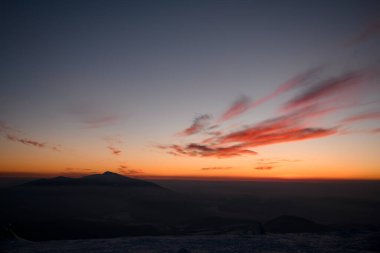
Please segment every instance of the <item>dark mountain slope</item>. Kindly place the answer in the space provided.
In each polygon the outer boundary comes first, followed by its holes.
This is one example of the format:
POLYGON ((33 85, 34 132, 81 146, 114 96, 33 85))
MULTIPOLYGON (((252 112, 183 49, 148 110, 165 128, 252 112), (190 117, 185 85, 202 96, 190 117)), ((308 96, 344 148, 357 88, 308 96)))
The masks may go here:
POLYGON ((284 215, 273 219, 265 223, 264 227, 266 232, 275 233, 310 233, 323 232, 327 231, 327 227, 304 218, 293 216, 284 215))
POLYGON ((101 174, 97 174, 86 176, 79 178, 57 177, 50 179, 40 179, 25 183, 20 186, 113 186, 136 187, 154 187, 164 189, 164 188, 154 183, 142 180, 131 178, 114 173, 108 171, 101 174))
POLYGON ((0 208, 0 224, 14 224, 17 233, 28 240, 76 238, 81 234, 83 238, 104 237, 111 237, 128 235, 155 234, 164 233, 161 229, 187 219, 198 216, 200 212, 198 206, 187 200, 181 195, 151 182, 125 177, 111 172, 107 172, 102 174, 83 177, 78 179, 62 177, 36 180, 14 187, 5 188, 0 191, 0 200, 2 208, 0 208))

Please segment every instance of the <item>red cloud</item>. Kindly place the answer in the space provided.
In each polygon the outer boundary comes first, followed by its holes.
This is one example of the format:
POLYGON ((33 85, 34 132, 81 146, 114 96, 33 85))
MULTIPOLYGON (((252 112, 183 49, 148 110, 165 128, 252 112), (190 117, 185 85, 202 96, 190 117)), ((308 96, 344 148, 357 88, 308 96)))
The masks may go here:
POLYGON ((257 129, 253 128, 233 133, 224 137, 221 141, 221 143, 238 142, 244 143, 244 147, 254 147, 266 145, 279 143, 296 141, 314 138, 318 138, 330 135, 336 134, 338 130, 334 129, 314 128, 296 128, 290 129, 264 130, 257 129))
MULTIPOLYGON (((289 101, 284 105, 285 111, 282 110, 281 113, 289 112, 287 114, 267 120, 261 122, 241 129, 228 132, 225 130, 219 130, 214 134, 208 134, 207 138, 200 140, 196 143, 177 145, 161 146, 162 149, 166 149, 169 154, 179 156, 204 157, 211 157, 224 158, 245 155, 254 155, 258 153, 250 149, 260 146, 319 138, 337 134, 338 130, 337 127, 315 127, 315 119, 316 119, 336 111, 355 105, 347 97, 353 89, 365 84, 373 79, 377 75, 374 71, 370 69, 355 71, 333 78, 329 78, 322 82, 313 83, 320 72, 321 67, 309 70, 293 78, 279 87, 269 95, 259 100, 252 103, 247 97, 243 97, 236 101, 222 116, 220 121, 224 121, 239 115, 250 108, 257 106, 281 94, 301 86, 313 84, 302 93, 289 101)), ((202 118, 197 118, 192 126, 184 131, 183 135, 188 135, 199 131, 205 129, 204 124, 200 123, 202 118)), ((352 121, 373 118, 379 118, 378 114, 370 114, 352 117, 345 120, 352 121)))
POLYGON ((325 113, 326 109, 321 110, 316 107, 307 107, 295 112, 279 117, 261 122, 261 123, 247 127, 244 129, 221 135, 205 139, 199 143, 192 143, 185 145, 160 146, 161 149, 169 149, 169 153, 173 155, 187 156, 210 157, 225 158, 243 155, 253 155, 258 154, 254 151, 250 150, 250 148, 266 145, 303 140, 307 139, 318 138, 336 134, 337 130, 333 128, 303 127, 299 124, 303 121, 320 114, 325 113))
POLYGON ((204 114, 195 118, 192 125, 188 128, 182 131, 179 135, 186 136, 195 134, 203 130, 208 124, 211 117, 208 115, 204 114))

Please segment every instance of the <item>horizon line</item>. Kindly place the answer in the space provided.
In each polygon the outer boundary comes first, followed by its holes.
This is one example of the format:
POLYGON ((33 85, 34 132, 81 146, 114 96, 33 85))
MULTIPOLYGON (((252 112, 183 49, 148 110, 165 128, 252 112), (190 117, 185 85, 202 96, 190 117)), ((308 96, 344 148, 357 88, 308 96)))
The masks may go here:
MULTIPOLYGON (((319 177, 240 177, 232 176, 228 177, 216 176, 179 176, 157 175, 148 175, 126 174, 110 171, 123 176, 136 178, 144 180, 157 180, 180 181, 243 181, 284 182, 321 182, 325 181, 330 182, 337 181, 335 182, 360 181, 374 181, 372 182, 380 181, 380 178, 348 178, 340 177, 342 178, 333 177, 335 178, 319 177)), ((57 173, 44 173, 22 172, 0 172, 0 179, 3 178, 51 178, 61 176, 69 177, 73 177, 73 178, 96 174, 101 174, 107 171, 106 169, 104 172, 92 173, 69 172, 57 173)))

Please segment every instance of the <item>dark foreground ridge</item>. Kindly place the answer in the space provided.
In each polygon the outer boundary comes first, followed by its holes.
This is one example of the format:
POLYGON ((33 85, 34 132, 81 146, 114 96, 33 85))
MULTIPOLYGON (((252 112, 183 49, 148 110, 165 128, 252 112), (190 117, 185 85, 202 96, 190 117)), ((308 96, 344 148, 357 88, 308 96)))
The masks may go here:
POLYGON ((32 243, 14 242, 10 242, 4 245, 5 252, 11 253, 15 252, 20 253, 40 252, 38 253, 63 252, 78 253, 87 252, 101 253, 112 252, 158 252, 181 253, 193 253, 197 252, 212 253, 240 253, 244 252, 261 253, 265 252, 282 253, 284 252, 289 253, 299 252, 310 253, 320 252, 339 253, 347 253, 364 252, 371 253, 379 252, 379 245, 376 240, 375 234, 363 232, 352 234, 349 236, 337 233, 323 234, 282 234, 260 235, 243 236, 235 235, 218 235, 168 236, 146 237, 129 237, 108 239, 58 241, 51 241, 32 243))
POLYGON ((138 187, 153 187, 162 188, 162 187, 154 183, 128 177, 112 172, 107 171, 102 174, 97 174, 86 176, 79 178, 75 178, 65 177, 61 176, 49 179, 40 179, 31 181, 24 184, 21 186, 92 186, 115 186, 138 187))
MULTIPOLYGON (((0 225, 10 228, 0 237, 6 240, 22 238, 28 241, 73 240, 135 236, 171 236, 175 237, 227 235, 242 236, 242 244, 245 236, 263 236, 270 242, 270 236, 288 233, 292 233, 295 239, 299 233, 311 233, 321 235, 321 239, 329 241, 327 237, 322 236, 337 232, 350 236, 362 231, 377 234, 380 230, 375 214, 379 207, 376 201, 365 202, 362 198, 353 196, 348 203, 345 198, 321 198, 343 186, 334 184, 325 192, 329 185, 305 185, 300 183, 278 184, 250 182, 238 184, 245 189, 236 188, 236 184, 208 182, 206 187, 203 191, 200 183, 190 185, 189 191, 160 182, 154 183, 127 177, 110 172, 77 178, 60 177, 36 180, 17 186, 0 188, 0 225), (348 204, 354 212, 349 217, 349 222, 338 222, 343 210, 346 216, 350 214, 346 208, 348 204), (357 221, 364 216, 370 219, 370 223, 361 223, 357 221), (317 189, 324 190, 315 197, 309 195, 317 189), (307 193, 307 197, 298 196, 300 192, 307 193)), ((377 184, 364 184, 363 186, 379 188, 377 184)), ((363 196, 368 196, 367 191, 363 196)))
POLYGON ((300 217, 285 215, 275 218, 265 223, 265 231, 272 233, 315 233, 324 232, 328 231, 328 227, 310 220, 300 217))

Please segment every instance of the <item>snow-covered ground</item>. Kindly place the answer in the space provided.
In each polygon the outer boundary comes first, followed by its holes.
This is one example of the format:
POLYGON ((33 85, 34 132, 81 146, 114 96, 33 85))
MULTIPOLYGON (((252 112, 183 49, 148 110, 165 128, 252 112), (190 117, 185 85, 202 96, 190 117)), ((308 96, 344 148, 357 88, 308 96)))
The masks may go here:
POLYGON ((42 242, 24 242, 20 241, 6 242, 2 242, 2 252, 19 253, 45 252, 54 253, 62 252, 79 253, 91 252, 98 253, 114 252, 159 253, 174 253, 178 252, 183 253, 189 252, 194 253, 254 252, 263 252, 267 253, 280 252, 346 252, 380 252, 377 243, 379 238, 378 234, 369 233, 361 232, 363 233, 345 234, 332 233, 326 234, 281 234, 251 235, 247 236, 237 235, 195 236, 182 236, 130 237, 107 239, 77 240, 48 241, 42 242))

